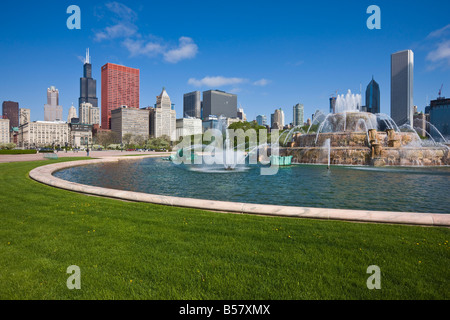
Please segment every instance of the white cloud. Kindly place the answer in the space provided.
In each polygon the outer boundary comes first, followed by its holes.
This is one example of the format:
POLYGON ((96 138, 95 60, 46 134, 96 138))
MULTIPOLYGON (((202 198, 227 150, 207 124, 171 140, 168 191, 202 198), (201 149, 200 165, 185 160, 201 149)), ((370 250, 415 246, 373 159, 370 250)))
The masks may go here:
POLYGON ((256 86, 264 86, 268 85, 271 81, 263 78, 259 80, 254 82, 253 84, 256 86))
POLYGON ((102 31, 96 32, 94 40, 99 42, 105 40, 109 40, 117 38, 124 38, 132 36, 137 33, 137 28, 135 25, 129 24, 120 23, 109 27, 107 27, 102 31))
POLYGON ((132 57, 136 56, 143 55, 151 57, 161 53, 164 51, 164 47, 161 44, 153 42, 146 42, 143 40, 135 40, 128 38, 122 42, 122 44, 129 52, 132 57))
POLYGON ((238 87, 234 88, 228 91, 229 93, 236 94, 242 92, 242 89, 240 88, 236 88, 238 87))
POLYGON ((444 27, 440 29, 434 31, 430 33, 427 37, 429 39, 434 38, 438 38, 444 35, 445 35, 447 30, 450 31, 450 24, 449 24, 444 27))
POLYGON ((446 41, 438 44, 438 47, 427 55, 427 60, 434 62, 436 62, 442 60, 449 60, 450 63, 450 40, 446 41))
POLYGON ((112 2, 105 4, 108 10, 116 14, 119 19, 127 21, 133 21, 137 20, 137 14, 135 11, 123 4, 118 2, 112 2))
POLYGON ((227 78, 222 76, 218 76, 214 77, 207 76, 200 80, 194 79, 196 78, 191 78, 188 80, 188 84, 199 87, 203 86, 212 87, 219 87, 229 85, 234 85, 243 83, 247 81, 246 79, 240 78, 227 78))
POLYGON ((77 55, 77 59, 79 59, 84 65, 85 61, 85 57, 77 55))
POLYGON ((100 11, 106 8, 109 14, 97 13, 96 16, 102 19, 103 17, 108 16, 114 24, 96 32, 93 40, 98 42, 116 39, 122 39, 121 45, 126 48, 132 57, 143 55, 145 56, 152 57, 159 55, 163 56, 164 60, 170 63, 177 63, 183 60, 194 58, 198 52, 198 47, 192 38, 186 37, 180 37, 178 47, 171 48, 160 39, 157 41, 150 41, 149 38, 155 38, 151 35, 145 36, 138 32, 138 27, 135 22, 138 18, 137 13, 130 8, 123 4, 118 2, 109 2, 103 7, 96 9, 100 11))
POLYGON ((191 38, 187 37, 181 37, 179 40, 179 47, 175 49, 170 50, 164 53, 164 57, 165 61, 172 63, 176 63, 182 60, 187 59, 191 59, 195 57, 197 55, 198 51, 198 47, 191 38))
POLYGON ((444 27, 440 29, 434 31, 429 34, 426 39, 427 48, 433 48, 427 53, 426 60, 430 63, 427 67, 428 70, 434 70, 438 68, 445 68, 450 67, 450 23, 444 27))

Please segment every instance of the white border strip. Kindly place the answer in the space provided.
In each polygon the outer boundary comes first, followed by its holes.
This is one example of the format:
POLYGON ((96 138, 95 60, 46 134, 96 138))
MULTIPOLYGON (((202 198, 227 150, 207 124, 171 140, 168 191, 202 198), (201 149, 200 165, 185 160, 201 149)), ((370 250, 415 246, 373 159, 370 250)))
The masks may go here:
POLYGON ((86 194, 139 202, 144 202, 163 205, 201 209, 205 210, 247 214, 305 218, 380 223, 432 226, 450 227, 450 214, 417 213, 403 212, 373 211, 298 207, 244 203, 197 199, 157 195, 144 193, 104 188, 80 184, 57 178, 52 174, 56 171, 76 166, 122 161, 138 160, 152 156, 136 156, 134 157, 114 157, 90 160, 70 161, 46 165, 33 169, 29 174, 30 178, 50 186, 86 194))

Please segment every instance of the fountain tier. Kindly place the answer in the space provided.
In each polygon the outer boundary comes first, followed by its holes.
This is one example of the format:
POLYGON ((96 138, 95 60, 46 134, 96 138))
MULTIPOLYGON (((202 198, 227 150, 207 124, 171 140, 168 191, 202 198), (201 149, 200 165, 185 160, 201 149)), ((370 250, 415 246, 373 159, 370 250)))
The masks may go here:
POLYGON ((297 163, 309 163, 351 165, 365 165, 382 166, 386 165, 403 166, 431 166, 450 165, 449 150, 448 145, 436 143, 424 146, 423 142, 415 131, 409 132, 401 132, 390 118, 385 115, 379 115, 363 112, 345 112, 336 114, 328 114, 321 123, 317 133, 309 134, 296 133, 286 147, 280 149, 280 155, 293 157, 292 162, 297 163), (325 144, 329 143, 329 154, 325 144))

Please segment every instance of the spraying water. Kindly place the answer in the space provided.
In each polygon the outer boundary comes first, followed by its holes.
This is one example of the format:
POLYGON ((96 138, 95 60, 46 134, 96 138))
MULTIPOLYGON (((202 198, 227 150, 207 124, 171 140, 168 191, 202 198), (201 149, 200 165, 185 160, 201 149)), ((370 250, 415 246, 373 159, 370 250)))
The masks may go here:
POLYGON ((353 94, 352 95, 351 90, 348 90, 347 94, 338 95, 336 99, 335 109, 335 113, 338 113, 351 111, 355 112, 357 111, 361 111, 361 100, 362 102, 361 94, 353 94))
POLYGON ((327 169, 330 170, 331 151, 331 141, 330 139, 326 139, 324 145, 325 150, 326 148, 327 154, 327 169))

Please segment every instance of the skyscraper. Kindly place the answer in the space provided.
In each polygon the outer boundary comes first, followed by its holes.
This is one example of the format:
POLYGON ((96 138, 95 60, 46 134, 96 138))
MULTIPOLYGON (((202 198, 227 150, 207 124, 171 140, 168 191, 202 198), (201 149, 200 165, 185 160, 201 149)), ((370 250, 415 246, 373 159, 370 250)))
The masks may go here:
POLYGON ((373 113, 375 114, 380 113, 380 91, 378 83, 372 78, 371 82, 368 85, 366 91, 366 105, 365 105, 367 112, 373 113))
POLYGON ((94 107, 92 104, 88 103, 82 103, 79 107, 79 115, 80 123, 84 124, 95 125, 100 123, 100 114, 99 109, 98 107, 94 107))
POLYGON ((30 122, 30 109, 22 108, 20 108, 19 111, 19 126, 23 125, 30 122))
POLYGON ((408 124, 412 126, 413 124, 413 80, 414 58, 414 53, 410 50, 406 50, 395 53, 391 55, 391 118, 399 125, 408 124))
POLYGON ((47 91, 47 104, 44 105, 44 120, 47 121, 62 121, 63 108, 59 104, 59 91, 53 86, 51 86, 47 91))
POLYGON ((330 108, 329 113, 333 113, 334 115, 335 111, 336 101, 338 99, 335 97, 331 97, 330 100, 330 108))
POLYGON ((218 90, 210 90, 203 92, 203 118, 207 118, 211 115, 219 116, 223 116, 227 118, 237 118, 237 95, 228 93, 218 90))
POLYGON ((87 49, 86 54, 86 59, 85 59, 83 76, 80 80, 80 88, 79 107, 83 103, 90 103, 93 107, 98 107, 98 99, 96 96, 96 81, 92 77, 92 65, 90 61, 89 49, 87 49))
POLYGON ((256 117, 256 121, 258 125, 263 126, 267 125, 267 119, 266 115, 259 115, 256 117))
POLYGON ((164 87, 157 99, 155 108, 150 108, 150 135, 156 138, 164 136, 168 136, 172 142, 176 140, 176 112, 172 108, 171 100, 164 87))
POLYGON ((149 110, 145 109, 132 108, 126 107, 122 107, 117 109, 112 110, 111 115, 111 130, 117 133, 121 143, 123 141, 123 137, 127 134, 131 134, 134 136, 141 136, 146 139, 149 134, 149 110))
MULTIPOLYGON (((450 98, 441 97, 436 100, 432 100, 430 103, 430 124, 434 126, 446 139, 450 139, 450 98)), ((434 130, 430 130, 430 133, 435 140, 442 142, 440 135, 434 130)))
POLYGON ((77 118, 77 115, 76 108, 72 105, 69 109, 68 117, 67 122, 70 123, 73 118, 77 118))
POLYGON ((238 108, 237 114, 237 118, 243 121, 247 121, 247 118, 243 108, 238 108))
POLYGON ((2 115, 2 117, 0 117, 0 144, 5 144, 10 143, 10 120, 5 117, 4 119, 2 115))
POLYGON ((279 130, 283 129, 285 121, 285 118, 284 113, 281 108, 277 109, 276 109, 273 115, 273 118, 272 129, 279 129, 279 130))
POLYGON ((295 104, 297 105, 293 106, 293 126, 303 126, 304 122, 304 105, 302 104, 295 104))
POLYGON ((108 63, 101 67, 101 116, 102 128, 106 129, 110 129, 111 125, 110 121, 111 117, 111 111, 125 105, 130 108, 139 108, 139 84, 140 70, 110 63, 108 63))
POLYGON ((3 119, 9 119, 9 123, 10 129, 14 128, 15 127, 19 127, 19 104, 18 102, 8 101, 4 101, 2 104, 2 113, 3 119))
POLYGON ((183 99, 183 117, 188 117, 201 118, 201 95, 200 91, 195 91, 193 92, 184 94, 183 99))

